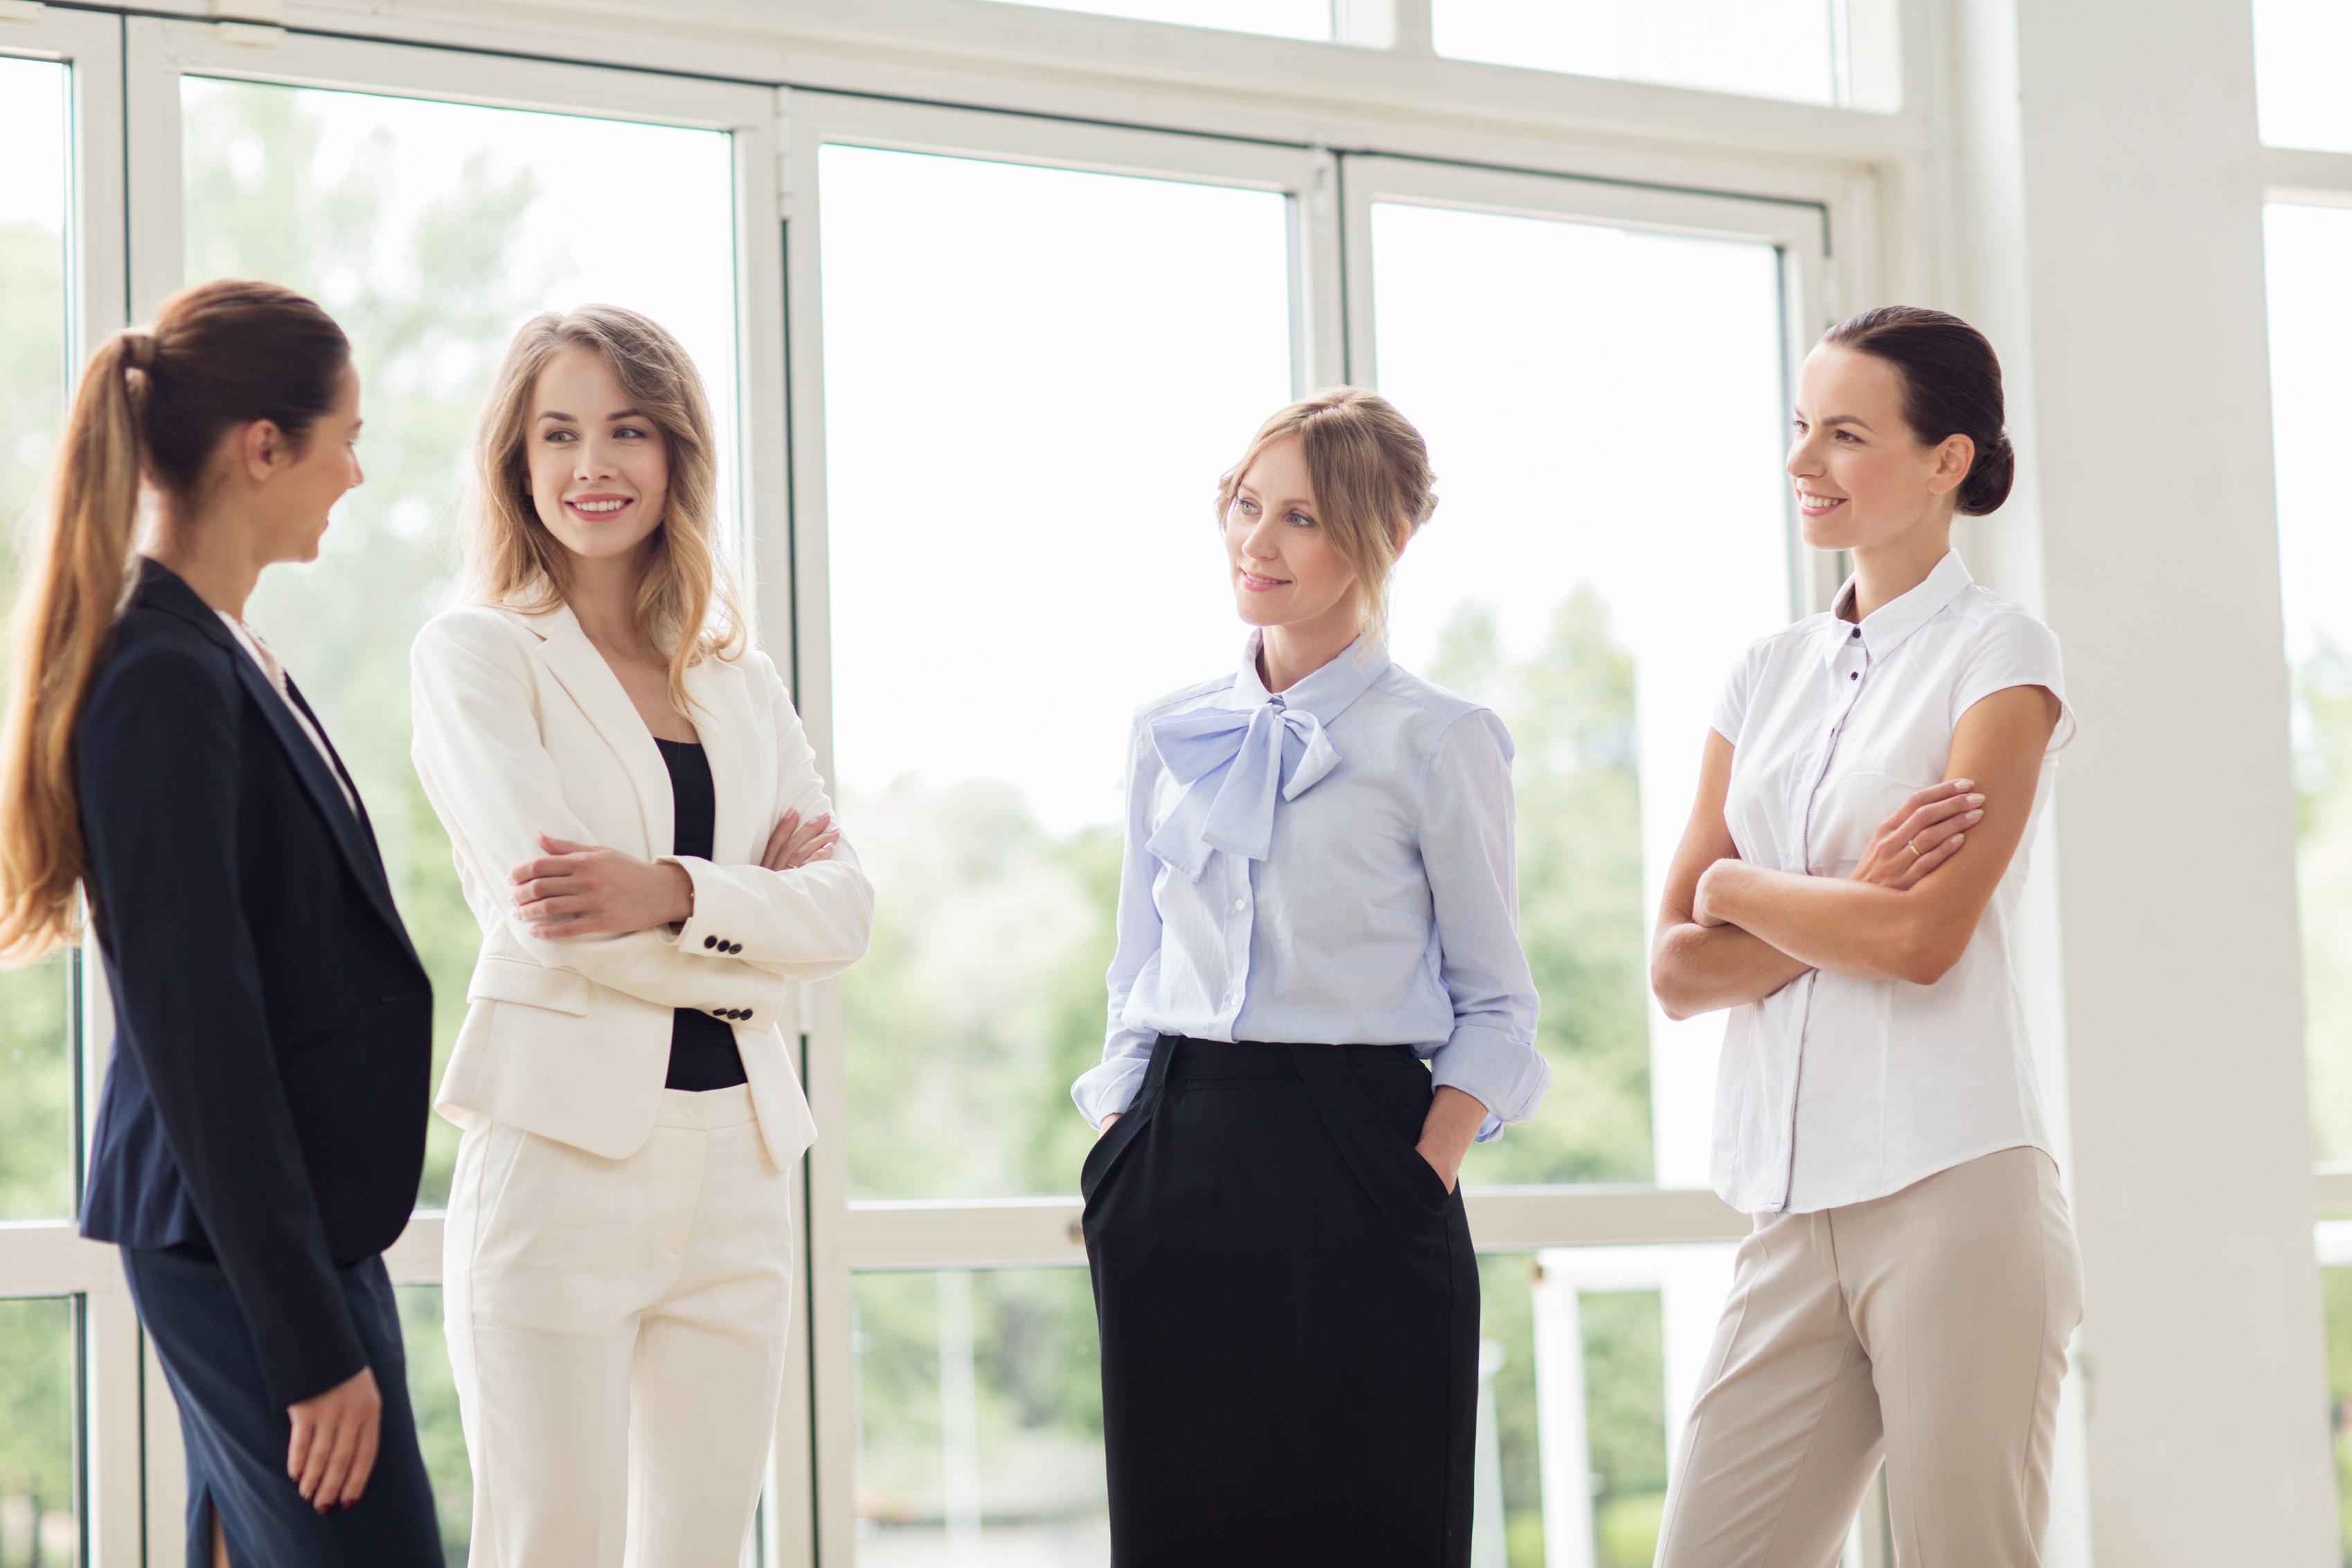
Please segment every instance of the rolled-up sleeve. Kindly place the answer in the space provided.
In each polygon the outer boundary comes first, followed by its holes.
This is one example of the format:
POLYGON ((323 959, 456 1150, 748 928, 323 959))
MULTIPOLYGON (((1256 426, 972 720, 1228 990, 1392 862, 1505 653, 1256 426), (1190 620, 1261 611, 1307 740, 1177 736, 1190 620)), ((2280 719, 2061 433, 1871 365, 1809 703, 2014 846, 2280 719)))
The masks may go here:
POLYGON ((1161 920, 1153 895, 1156 861, 1147 847, 1159 760, 1146 727, 1139 718, 1131 738, 1120 886, 1117 910, 1117 945, 1108 973, 1108 1022, 1103 1059, 1075 1080, 1072 1099, 1092 1126, 1099 1128, 1107 1116, 1125 1111, 1138 1094, 1148 1070, 1157 1033, 1128 1027, 1123 1021, 1129 997, 1145 972, 1158 963, 1162 936, 1161 920))
POLYGON ((1535 1047, 1539 1003, 1517 933, 1514 795, 1510 777, 1512 748, 1507 731, 1495 713, 1478 709, 1446 727, 1429 760, 1421 802, 1419 837, 1441 952, 1441 976, 1454 1012, 1451 1035, 1431 1059, 1433 1081, 1472 1094, 1489 1111, 1476 1135, 1481 1142, 1499 1136, 1503 1126, 1532 1116, 1549 1085, 1550 1068, 1535 1047))

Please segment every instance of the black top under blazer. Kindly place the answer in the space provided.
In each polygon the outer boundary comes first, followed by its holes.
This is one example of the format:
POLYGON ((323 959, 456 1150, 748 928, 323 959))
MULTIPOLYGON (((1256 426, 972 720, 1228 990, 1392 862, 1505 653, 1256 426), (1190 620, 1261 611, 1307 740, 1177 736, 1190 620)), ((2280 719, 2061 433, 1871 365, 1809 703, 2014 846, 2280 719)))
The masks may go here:
POLYGON ((177 574, 149 560, 92 681, 76 729, 76 771, 91 919, 115 1006, 115 1045, 97 1118, 82 1234, 131 1247, 205 1246, 218 1258, 249 1325, 271 1401, 286 1406, 332 1388, 368 1363, 334 1269, 383 1252, 404 1230, 417 1194, 428 1111, 431 1020, 430 984, 401 922, 373 835, 284 701, 218 616, 177 574))

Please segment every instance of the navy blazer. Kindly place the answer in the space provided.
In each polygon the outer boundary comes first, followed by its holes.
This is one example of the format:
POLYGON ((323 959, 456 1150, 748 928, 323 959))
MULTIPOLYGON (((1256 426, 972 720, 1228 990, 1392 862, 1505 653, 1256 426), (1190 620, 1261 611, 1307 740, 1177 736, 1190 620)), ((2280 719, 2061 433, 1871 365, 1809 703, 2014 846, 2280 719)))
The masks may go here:
POLYGON ((418 1191, 428 1109, 431 1038, 430 983, 400 921, 365 812, 355 812, 298 721, 219 617, 177 574, 149 560, 89 688, 76 730, 76 770, 91 921, 114 1000, 116 1039, 98 1114, 82 1234, 135 1248, 196 1243, 215 1255, 249 1323, 271 1400, 285 1406, 331 1389, 368 1364, 335 1268, 379 1254, 402 1233, 418 1191))

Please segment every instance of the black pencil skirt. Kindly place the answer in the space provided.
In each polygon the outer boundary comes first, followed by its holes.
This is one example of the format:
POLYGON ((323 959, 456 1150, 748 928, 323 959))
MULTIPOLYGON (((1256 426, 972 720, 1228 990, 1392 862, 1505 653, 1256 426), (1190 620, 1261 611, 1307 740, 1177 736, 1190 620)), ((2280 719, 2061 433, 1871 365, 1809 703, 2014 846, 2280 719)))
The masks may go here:
POLYGON ((1434 1088, 1411 1047, 1234 1044, 1161 1037, 1141 1093, 1086 1160, 1084 1225, 1102 1344, 1103 1405, 1114 1568, 1466 1568, 1470 1556, 1479 1293, 1465 1206, 1414 1149, 1434 1088))

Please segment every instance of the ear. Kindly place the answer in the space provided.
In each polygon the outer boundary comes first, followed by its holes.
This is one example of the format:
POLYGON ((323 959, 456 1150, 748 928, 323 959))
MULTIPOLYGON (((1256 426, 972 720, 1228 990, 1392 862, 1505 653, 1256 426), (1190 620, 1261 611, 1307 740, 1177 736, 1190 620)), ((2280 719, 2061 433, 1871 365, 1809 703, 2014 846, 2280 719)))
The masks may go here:
POLYGON ((1973 464, 1976 450, 1972 438, 1957 434, 1946 438, 1937 447, 1928 486, 1931 494, 1940 496, 1956 489, 1964 481, 1973 464))
POLYGON ((265 480, 293 458, 292 447, 281 428, 271 420, 260 419, 246 424, 234 438, 237 459, 249 479, 257 482, 265 480))
POLYGON ((1414 535, 1414 530, 1406 519, 1400 517, 1392 524, 1393 555, 1400 558, 1414 535))

